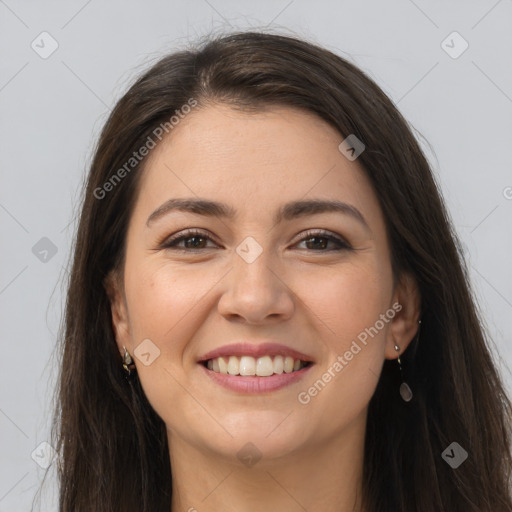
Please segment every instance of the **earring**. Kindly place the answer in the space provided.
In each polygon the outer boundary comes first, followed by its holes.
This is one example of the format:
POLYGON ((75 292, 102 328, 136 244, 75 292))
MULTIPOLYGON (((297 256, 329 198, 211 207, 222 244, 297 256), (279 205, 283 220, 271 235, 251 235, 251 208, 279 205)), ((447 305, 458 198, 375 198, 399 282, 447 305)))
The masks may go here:
MULTIPOLYGON (((399 365, 400 374, 401 376, 402 382, 399 389, 400 394, 402 398, 405 402, 409 402, 413 398, 413 394, 411 389, 409 385, 404 381, 401 361, 398 355, 397 361, 399 365)), ((394 348, 398 353, 400 350, 400 348, 395 342, 394 348)), ((419 332, 420 326, 416 335, 417 340, 419 337, 419 332)), ((421 319, 418 322, 421 327, 421 319)))
MULTIPOLYGON (((399 389, 400 394, 402 398, 405 402, 409 402, 412 399, 413 395, 412 391, 409 386, 404 380, 403 376, 402 367, 400 359, 398 356, 397 360, 399 365, 400 373, 402 380, 402 382, 399 389)), ((401 351, 400 350, 400 348, 396 343, 394 347, 397 352, 401 351)))
POLYGON ((135 373, 136 367, 131 357, 126 348, 126 347, 123 346, 124 350, 123 360, 123 364, 122 366, 124 370, 124 375, 127 380, 131 380, 133 377, 135 373))

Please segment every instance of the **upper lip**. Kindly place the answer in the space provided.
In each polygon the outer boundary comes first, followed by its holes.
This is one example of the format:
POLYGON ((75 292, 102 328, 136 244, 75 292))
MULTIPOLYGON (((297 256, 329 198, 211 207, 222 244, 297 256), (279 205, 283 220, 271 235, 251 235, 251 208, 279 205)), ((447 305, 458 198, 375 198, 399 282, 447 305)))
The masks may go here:
POLYGON ((289 356, 295 359, 299 359, 303 361, 313 362, 313 357, 281 344, 268 342, 257 344, 247 342, 231 344, 222 346, 207 353, 200 357, 198 362, 203 362, 223 356, 250 356, 256 358, 267 355, 271 356, 280 355, 284 357, 289 356))

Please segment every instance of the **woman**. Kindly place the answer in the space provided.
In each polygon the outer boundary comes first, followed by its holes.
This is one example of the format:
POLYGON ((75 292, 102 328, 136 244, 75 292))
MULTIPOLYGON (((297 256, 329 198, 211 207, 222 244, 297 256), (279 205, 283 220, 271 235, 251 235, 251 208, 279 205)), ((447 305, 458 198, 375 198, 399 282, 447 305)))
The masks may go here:
POLYGON ((376 84, 352 64, 322 48, 294 38, 260 33, 237 33, 208 40, 195 49, 167 55, 136 81, 114 108, 102 132, 88 178, 74 251, 62 341, 62 364, 54 433, 60 463, 60 511, 330 511, 401 512, 512 511, 510 426, 512 409, 492 357, 471 295, 461 250, 429 166, 405 120, 376 84))

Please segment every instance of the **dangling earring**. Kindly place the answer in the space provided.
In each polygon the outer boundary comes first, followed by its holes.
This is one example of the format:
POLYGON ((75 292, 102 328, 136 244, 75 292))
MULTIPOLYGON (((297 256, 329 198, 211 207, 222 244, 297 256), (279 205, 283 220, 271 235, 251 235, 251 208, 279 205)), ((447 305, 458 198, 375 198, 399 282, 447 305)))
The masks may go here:
MULTIPOLYGON (((401 376, 402 382, 399 389, 400 394, 402 398, 405 402, 409 402, 413 397, 412 391, 410 387, 404 380, 400 356, 398 356, 397 361, 399 365, 400 374, 401 376)), ((400 347, 395 343, 394 347, 397 352, 400 352, 400 347)), ((419 337, 419 332, 420 326, 416 335, 417 340, 419 337)), ((421 327, 421 320, 418 321, 421 327)))
POLYGON ((124 350, 123 361, 123 365, 122 365, 125 373, 124 375, 127 380, 131 380, 133 378, 136 368, 135 364, 134 364, 132 359, 126 348, 126 347, 123 346, 124 350))
MULTIPOLYGON (((399 389, 400 394, 402 398, 405 402, 409 402, 412 399, 413 395, 412 391, 409 386, 404 380, 403 376, 402 367, 400 359, 400 357, 397 358, 397 359, 399 366, 402 382, 399 389)), ((397 352, 401 351, 399 346, 395 344, 394 348, 397 352)))

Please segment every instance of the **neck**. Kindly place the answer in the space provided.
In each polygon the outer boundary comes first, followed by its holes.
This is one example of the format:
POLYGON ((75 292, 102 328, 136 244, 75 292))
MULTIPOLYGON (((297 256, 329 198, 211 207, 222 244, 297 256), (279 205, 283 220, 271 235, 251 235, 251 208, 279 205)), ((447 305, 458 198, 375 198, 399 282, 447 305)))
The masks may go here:
POLYGON ((295 451, 277 459, 264 457, 248 468, 238 460, 201 450, 168 431, 169 448, 173 480, 172 512, 237 512, 248 509, 248 503, 253 511, 279 510, 283 512, 307 511, 312 512, 361 512, 361 499, 366 411, 333 439, 324 440, 322 444, 304 444, 295 451))

